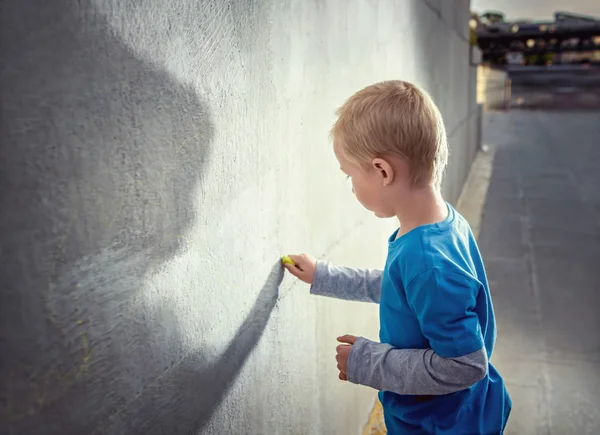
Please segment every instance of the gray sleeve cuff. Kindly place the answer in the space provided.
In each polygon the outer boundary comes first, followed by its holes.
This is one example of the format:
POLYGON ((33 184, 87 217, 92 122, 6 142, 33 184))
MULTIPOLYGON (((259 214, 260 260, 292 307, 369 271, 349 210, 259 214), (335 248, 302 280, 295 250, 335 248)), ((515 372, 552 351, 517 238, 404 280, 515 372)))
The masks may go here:
POLYGON ((332 292, 331 289, 333 284, 335 288, 335 283, 331 283, 332 279, 329 263, 321 260, 317 260, 315 276, 314 281, 310 289, 310 293, 314 295, 325 296, 331 296, 332 292))
POLYGON ((435 395, 448 394, 468 388, 481 380, 487 375, 488 367, 488 360, 485 348, 463 356, 454 358, 441 358, 431 349, 397 349, 387 344, 378 343, 359 337, 352 347, 347 364, 347 377, 350 382, 357 384, 366 385, 381 391, 390 391, 398 394, 413 395, 435 395))
POLYGON ((392 349, 391 345, 373 342, 363 337, 358 337, 351 349, 347 363, 347 375, 348 381, 357 384, 370 386, 382 390, 372 385, 375 375, 374 371, 378 365, 380 368, 382 364, 378 364, 372 359, 385 354, 392 349))
POLYGON ((370 302, 379 303, 381 292, 381 283, 382 271, 374 269, 357 269, 345 267, 336 267, 324 261, 317 261, 315 277, 310 290, 311 294, 353 301, 370 302))

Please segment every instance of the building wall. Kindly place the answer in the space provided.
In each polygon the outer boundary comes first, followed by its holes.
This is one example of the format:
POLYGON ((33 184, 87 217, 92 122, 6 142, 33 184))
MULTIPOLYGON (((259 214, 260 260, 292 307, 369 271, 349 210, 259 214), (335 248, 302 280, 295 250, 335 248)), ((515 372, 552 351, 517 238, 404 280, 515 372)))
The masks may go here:
POLYGON ((479 65, 477 73, 477 102, 483 106, 484 110, 503 110, 507 107, 507 103, 510 97, 510 84, 507 82, 508 78, 507 72, 487 65, 479 65))
POLYGON ((347 333, 377 338, 377 307, 310 297, 307 287, 283 275, 277 260, 282 253, 304 251, 345 265, 381 267, 393 221, 379 221, 359 207, 336 163, 327 135, 335 110, 353 91, 379 80, 397 78, 414 81, 430 91, 444 113, 452 150, 445 190, 450 200, 456 200, 476 146, 474 102, 468 63, 468 1, 265 0, 259 1, 74 1, 8 0, 2 5, 2 100, 0 196, 2 362, 0 432, 19 434, 148 434, 173 433, 244 434, 285 433, 312 434, 359 433, 374 399, 373 391, 338 381, 334 360, 335 336, 347 333))

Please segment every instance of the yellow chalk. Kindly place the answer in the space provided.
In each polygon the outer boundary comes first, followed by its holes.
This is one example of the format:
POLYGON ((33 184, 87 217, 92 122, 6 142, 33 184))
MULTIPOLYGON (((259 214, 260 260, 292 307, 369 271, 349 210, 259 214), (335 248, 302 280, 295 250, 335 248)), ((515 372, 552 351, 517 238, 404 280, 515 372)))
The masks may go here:
POLYGON ((283 264, 293 265, 295 264, 294 261, 288 256, 286 255, 281 257, 281 260, 283 264))

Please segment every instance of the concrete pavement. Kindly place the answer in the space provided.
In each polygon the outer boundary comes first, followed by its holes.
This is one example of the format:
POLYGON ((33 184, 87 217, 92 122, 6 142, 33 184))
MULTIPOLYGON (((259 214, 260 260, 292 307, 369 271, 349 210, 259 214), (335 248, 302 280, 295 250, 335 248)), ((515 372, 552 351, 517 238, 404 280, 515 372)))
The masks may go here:
POLYGON ((490 114, 484 130, 484 142, 495 147, 491 178, 482 214, 479 241, 486 263, 498 321, 498 341, 492 360, 506 379, 514 406, 507 434, 532 434, 579 435, 600 433, 600 268, 600 114, 591 112, 513 112, 490 114))

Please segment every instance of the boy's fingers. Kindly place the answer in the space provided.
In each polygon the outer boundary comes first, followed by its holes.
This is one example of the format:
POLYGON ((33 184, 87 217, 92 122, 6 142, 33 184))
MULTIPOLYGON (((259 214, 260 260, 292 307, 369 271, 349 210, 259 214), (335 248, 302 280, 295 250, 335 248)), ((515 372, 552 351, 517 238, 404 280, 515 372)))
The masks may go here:
POLYGON ((299 265, 286 264, 284 263, 283 265, 288 271, 294 275, 294 276, 299 277, 305 272, 297 266, 299 265))
POLYGON ((288 265, 285 266, 289 273, 293 275, 296 278, 302 281, 306 282, 305 273, 294 266, 287 266, 288 265))
POLYGON ((294 263, 293 267, 294 266, 301 271, 303 271, 304 267, 303 268, 304 259, 302 256, 296 255, 288 255, 288 256, 294 263))
POLYGON ((287 254, 289 255, 287 256, 291 259, 297 264, 302 262, 302 257, 298 255, 287 254))
POLYGON ((284 263, 282 263, 284 267, 290 271, 291 272, 296 271, 300 272, 299 271, 295 266, 295 265, 284 263))
POLYGON ((347 381, 347 375, 341 372, 339 374, 339 379, 343 381, 347 381))
POLYGON ((294 265, 286 264, 284 263, 283 265, 285 269, 286 269, 293 275, 297 277, 298 273, 300 272, 294 265))
POLYGON ((343 343, 345 343, 353 345, 356 341, 357 337, 352 335, 345 335, 337 338, 337 341, 343 343))

